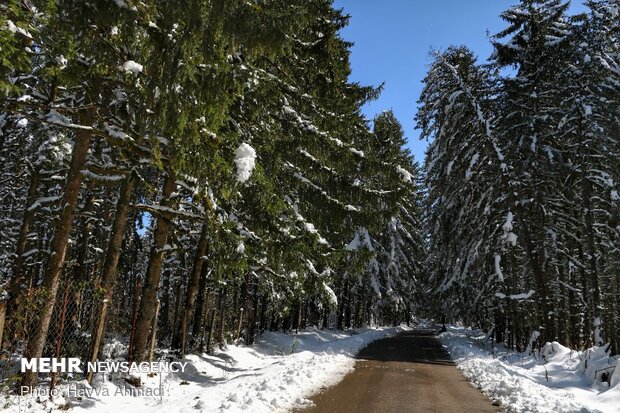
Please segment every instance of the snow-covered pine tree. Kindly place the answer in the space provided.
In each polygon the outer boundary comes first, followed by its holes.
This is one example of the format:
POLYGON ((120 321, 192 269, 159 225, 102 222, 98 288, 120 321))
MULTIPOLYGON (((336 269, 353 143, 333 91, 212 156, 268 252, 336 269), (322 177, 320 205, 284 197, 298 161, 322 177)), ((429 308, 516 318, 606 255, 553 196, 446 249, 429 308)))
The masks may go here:
POLYGON ((509 190, 506 174, 508 169, 503 151, 494 131, 497 86, 490 68, 477 65, 473 53, 464 47, 452 47, 443 53, 437 53, 427 76, 420 100, 420 108, 416 117, 422 138, 432 139, 425 161, 426 207, 426 224, 429 238, 427 268, 432 268, 427 287, 436 289, 443 298, 435 301, 439 311, 457 312, 459 316, 471 321, 480 321, 480 313, 488 311, 494 306, 495 293, 504 290, 504 276, 499 263, 505 241, 502 237, 501 227, 509 212, 506 202, 506 194, 509 190))
POLYGON ((567 48, 572 30, 566 11, 569 5, 558 0, 540 1, 524 0, 518 5, 502 13, 501 17, 508 22, 508 27, 496 35, 494 61, 498 67, 513 66, 517 71, 516 76, 503 79, 504 85, 501 99, 502 115, 498 121, 497 132, 501 137, 511 170, 511 178, 514 183, 509 201, 515 208, 513 226, 519 236, 518 249, 524 248, 515 258, 528 267, 532 282, 524 282, 535 291, 536 308, 532 328, 542 328, 542 341, 554 339, 556 332, 555 299, 557 295, 557 235, 559 231, 557 217, 562 207, 561 152, 561 143, 553 132, 561 117, 557 97, 551 92, 558 87, 557 78, 561 67, 557 61, 565 61, 567 48))

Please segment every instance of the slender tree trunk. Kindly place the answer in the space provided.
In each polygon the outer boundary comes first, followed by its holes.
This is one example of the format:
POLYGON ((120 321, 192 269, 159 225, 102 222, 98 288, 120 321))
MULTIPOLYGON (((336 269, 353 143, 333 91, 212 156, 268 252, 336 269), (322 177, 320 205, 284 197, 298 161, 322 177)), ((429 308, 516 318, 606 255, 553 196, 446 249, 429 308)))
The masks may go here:
MULTIPOLYGON (((121 186, 116 207, 116 212, 104 261, 101 282, 101 287, 104 292, 100 313, 97 322, 92 341, 91 362, 96 362, 98 355, 100 344, 105 333, 106 318, 108 309, 111 304, 118 271, 117 270, 124 237, 126 230, 127 219, 130 209, 130 203, 135 183, 135 176, 131 172, 121 186)), ((92 380, 92 374, 89 374, 88 381, 92 380)))
MULTIPOLYGON (((253 345, 254 341, 256 320, 257 294, 257 287, 255 283, 249 289, 250 293, 247 299, 247 320, 246 341, 246 345, 253 345)), ((264 312, 262 307, 261 309, 261 314, 265 313, 264 312)), ((265 301, 263 301, 263 307, 265 306, 265 301)))
MULTIPOLYGON (((45 270, 42 287, 47 295, 42 307, 40 316, 36 321, 33 328, 34 333, 29 337, 24 354, 25 358, 38 358, 42 356, 53 312, 70 236, 73 225, 73 220, 82 181, 82 170, 86 161, 90 144, 91 136, 91 130, 81 130, 76 133, 72 154, 71 162, 64 188, 61 204, 61 209, 59 218, 55 225, 55 229, 50 248, 50 254, 45 270)), ((81 125, 91 125, 94 120, 95 114, 94 110, 88 110, 79 116, 81 125)), ((22 385, 31 387, 35 383, 37 375, 32 372, 25 372, 22 378, 22 385)))
POLYGON ((173 294, 171 284, 171 269, 164 269, 162 277, 163 278, 162 283, 161 302, 159 326, 160 331, 173 331, 171 322, 170 317, 172 305, 172 296, 173 294))
MULTIPOLYGON (((592 314, 595 324, 598 320, 599 325, 602 324, 600 292, 597 265, 597 256, 593 214, 592 209, 592 185, 585 175, 583 178, 583 205, 585 224, 586 238, 588 254, 589 272, 589 277, 591 281, 592 310, 592 314)), ((594 345, 600 345, 603 343, 596 343, 596 337, 594 337, 594 345)))
POLYGON ((119 197, 116 207, 116 215, 114 220, 102 271, 101 285, 105 294, 105 298, 111 301, 113 296, 113 291, 116 283, 118 266, 127 225, 127 220, 130 209, 130 205, 131 199, 135 185, 135 176, 131 172, 121 186, 119 192, 119 197))
POLYGON ((195 303, 197 294, 199 287, 201 274, 205 256, 207 252, 208 244, 208 225, 204 222, 202 229, 188 285, 187 287, 185 304, 182 311, 180 328, 177 328, 173 342, 174 349, 180 345, 181 354, 181 358, 184 358, 186 347, 188 322, 195 303))
MULTIPOLYGON (((267 310, 269 302, 267 294, 263 294, 261 301, 261 305, 259 321, 259 334, 260 334, 266 329, 267 319, 267 310)), ((249 337, 253 337, 252 338, 253 341, 254 334, 250 335, 248 332, 249 337)), ((254 293, 258 295, 258 292, 254 293)), ((255 298, 255 304, 257 298, 255 298)), ((252 328, 252 333, 253 331, 253 326, 252 328)), ((258 287, 256 287, 257 291, 258 287)))
POLYGON ((132 362, 134 350, 135 336, 137 317, 139 302, 139 297, 141 289, 141 280, 139 276, 140 275, 136 275, 135 284, 135 289, 133 298, 132 303, 131 326, 130 340, 129 344, 128 355, 128 362, 132 362))
MULTIPOLYGON (((614 294, 615 300, 615 315, 620 314, 620 271, 617 271, 615 277, 615 290, 614 294)), ((616 322, 616 327, 614 331, 613 335, 617 344, 612 354, 620 354, 620 317, 616 316, 615 318, 616 322)))
POLYGON ((218 336, 218 340, 220 349, 224 349, 226 343, 225 339, 226 325, 226 306, 225 306, 227 291, 227 286, 224 286, 220 299, 219 311, 220 317, 220 328, 218 336))
MULTIPOLYGON (((177 282, 175 297, 175 303, 173 317, 173 321, 171 333, 172 331, 173 335, 175 331, 177 331, 179 324, 179 315, 182 298, 181 299, 182 293, 182 287, 183 287, 182 283, 179 279, 177 282)), ((181 272, 181 270, 178 271, 181 272)))
POLYGON ((2 343, 5 324, 6 313, 6 309, 7 305, 6 301, 0 301, 0 343, 2 343))
POLYGON ((564 268, 560 267, 558 274, 558 278, 560 282, 559 290, 560 294, 558 314, 558 337, 561 343, 570 343, 570 336, 568 330, 569 320, 568 322, 569 312, 567 306, 567 290, 564 284, 567 284, 566 275, 565 277, 564 268))
MULTIPOLYGON (((16 254, 15 260, 13 266, 13 274, 8 288, 9 294, 9 298, 7 304, 7 313, 11 316, 17 314, 20 298, 24 290, 24 285, 26 282, 26 275, 23 267, 24 259, 24 255, 28 246, 28 235, 35 216, 36 209, 32 207, 36 201, 38 184, 40 179, 40 173, 28 163, 31 175, 26 203, 17 243, 16 254)), ((10 316, 6 325, 9 325, 8 332, 13 335, 16 333, 12 327, 14 321, 10 316)), ((2 342, 0 342, 0 349, 2 349, 2 342)))
POLYGON ((153 360, 153 356, 155 348, 157 336, 157 320, 160 306, 160 302, 158 299, 155 312, 155 316, 153 319, 151 330, 150 344, 149 348, 148 359, 147 359, 150 364, 153 360))
POLYGON ((196 300, 192 333, 192 339, 190 342, 190 346, 194 346, 197 338, 201 337, 200 341, 202 344, 202 338, 204 335, 204 330, 206 314, 207 292, 207 284, 208 266, 203 264, 202 267, 201 275, 198 292, 196 300))
MULTIPOLYGON (((594 319, 591 312, 592 308, 590 300, 591 296, 589 293, 591 286, 591 281, 584 266, 581 266, 579 270, 580 276, 583 304, 583 321, 580 323, 582 327, 581 337, 580 341, 584 348, 589 347, 591 343, 592 334, 592 323, 594 319)), ((582 262, 586 262, 586 257, 584 256, 583 247, 580 245, 578 249, 580 258, 582 258, 582 262)))
POLYGON ((346 300, 348 296, 348 277, 345 273, 345 280, 340 280, 340 287, 341 285, 338 304, 337 325, 337 329, 343 330, 344 328, 345 316, 346 300))
POLYGON ((238 342, 241 337, 241 333, 244 317, 244 310, 242 307, 239 311, 239 316, 236 330, 235 337, 235 341, 238 342))
MULTIPOLYGON (((569 343, 571 348, 575 348, 579 346, 580 342, 579 335, 579 326, 580 322, 578 314, 579 313, 578 308, 579 306, 576 299, 577 295, 572 287, 568 292, 568 306, 570 338, 569 343)), ((577 286, 577 281, 575 275, 575 270, 569 268, 568 279, 569 285, 573 286, 577 286)))
POLYGON ((75 345, 75 340, 79 338, 82 327, 80 317, 80 312, 82 297, 83 281, 88 279, 87 274, 89 269, 88 262, 92 225, 91 217, 94 206, 95 196, 92 190, 92 185, 88 184, 86 190, 88 194, 84 203, 84 206, 80 212, 82 218, 79 223, 80 234, 78 236, 76 248, 72 249, 72 259, 73 263, 72 274, 70 278, 71 290, 69 297, 69 303, 67 307, 67 312, 65 316, 67 321, 63 340, 67 346, 75 345))
MULTIPOLYGON (((167 219, 161 217, 157 219, 157 226, 154 232, 153 244, 148 265, 136 324, 133 353, 133 361, 141 361, 145 360, 147 343, 150 328, 155 314, 157 303, 157 297, 164 254, 164 248, 167 243, 170 225, 167 219)), ((170 197, 175 187, 175 178, 173 174, 169 173, 165 180, 162 196, 162 206, 167 207, 171 207, 173 203, 170 197)))
POLYGON ((544 342, 552 340, 552 328, 550 324, 548 292, 548 278, 544 269, 545 263, 545 257, 544 250, 545 246, 544 239, 544 234, 538 234, 538 250, 535 249, 529 229, 524 226, 524 236, 526 244, 527 253, 532 271, 535 279, 537 289, 536 293, 537 297, 538 308, 537 308, 540 321, 544 328, 541 339, 544 342))
POLYGON ((351 305, 353 298, 351 289, 347 288, 345 292, 346 297, 345 314, 345 324, 346 328, 351 328, 352 312, 352 303, 351 305))
POLYGON ((216 315, 216 309, 217 308, 213 307, 210 319, 209 334, 208 334, 206 350, 207 353, 212 353, 212 345, 213 337, 215 333, 216 315))

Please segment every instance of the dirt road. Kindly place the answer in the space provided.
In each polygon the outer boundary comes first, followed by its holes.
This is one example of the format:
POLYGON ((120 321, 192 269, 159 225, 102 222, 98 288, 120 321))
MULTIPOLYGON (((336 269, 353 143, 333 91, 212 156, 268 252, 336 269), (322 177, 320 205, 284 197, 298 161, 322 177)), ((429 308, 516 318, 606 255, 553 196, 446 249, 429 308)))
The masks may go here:
POLYGON ((358 354, 354 371, 348 375, 337 385, 312 398, 315 406, 301 411, 305 413, 346 413, 350 412, 363 413, 367 412, 396 413, 412 412, 419 413, 435 412, 440 413, 476 413, 499 412, 499 408, 492 406, 491 402, 462 376, 441 346, 439 339, 430 330, 424 331, 404 332, 394 337, 383 339, 370 344, 358 354))

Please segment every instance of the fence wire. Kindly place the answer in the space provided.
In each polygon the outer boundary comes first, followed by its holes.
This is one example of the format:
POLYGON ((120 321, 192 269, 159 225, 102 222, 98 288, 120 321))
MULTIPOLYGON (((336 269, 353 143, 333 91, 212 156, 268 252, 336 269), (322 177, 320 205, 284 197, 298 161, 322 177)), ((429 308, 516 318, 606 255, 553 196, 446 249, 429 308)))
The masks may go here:
MULTIPOLYGON (((42 357, 78 357, 84 360, 88 359, 92 349, 91 337, 99 312, 102 296, 93 283, 86 282, 78 283, 67 281, 60 284, 42 357)), ((44 304, 49 298, 43 290, 38 288, 31 288, 24 292, 12 314, 7 312, 4 331, 2 351, 0 355, 0 380, 4 384, 18 380, 20 369, 20 360, 25 351, 26 345, 32 334, 36 334, 36 324, 43 314, 44 304)), ((39 374, 40 379, 46 379, 46 374, 39 374)))
MULTIPOLYGON (((46 358, 78 358, 85 362, 91 361, 96 330, 101 316, 104 294, 94 281, 77 281, 65 278, 59 287, 56 298, 42 356, 46 358)), ((239 320, 244 314, 229 310, 239 298, 216 289, 207 289, 199 299, 202 303, 190 316, 187 323, 185 353, 210 351, 226 342, 238 342, 246 333, 239 320)), ((45 302, 50 299, 42 288, 31 288, 24 291, 12 313, 7 313, 0 355, 0 389, 14 389, 20 379, 21 359, 25 353, 27 343, 37 331, 37 323, 43 315, 45 302)), ((108 309, 104 336, 100 342, 97 360, 116 361, 127 359, 130 339, 136 316, 141 291, 138 277, 117 283, 112 302, 108 309)), ((161 295, 161 306, 157 320, 155 358, 178 353, 171 351, 173 334, 180 328, 182 310, 185 297, 181 284, 171 286, 169 291, 161 295)), ((82 380, 85 376, 71 375, 55 375, 51 373, 38 373, 39 384, 59 380, 82 380)))

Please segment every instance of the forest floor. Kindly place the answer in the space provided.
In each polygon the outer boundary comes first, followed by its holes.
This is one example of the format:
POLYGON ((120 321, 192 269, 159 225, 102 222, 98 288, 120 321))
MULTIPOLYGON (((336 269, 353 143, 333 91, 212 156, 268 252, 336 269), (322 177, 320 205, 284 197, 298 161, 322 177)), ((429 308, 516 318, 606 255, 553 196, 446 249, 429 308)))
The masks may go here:
POLYGON ((457 369, 433 330, 415 330, 401 333, 395 336, 375 341, 359 352, 354 371, 346 376, 339 384, 313 397, 314 406, 300 411, 304 413, 393 412, 410 412, 423 413, 430 412, 453 413, 470 412, 483 413, 500 411, 498 407, 493 406, 490 400, 467 381, 457 369))

